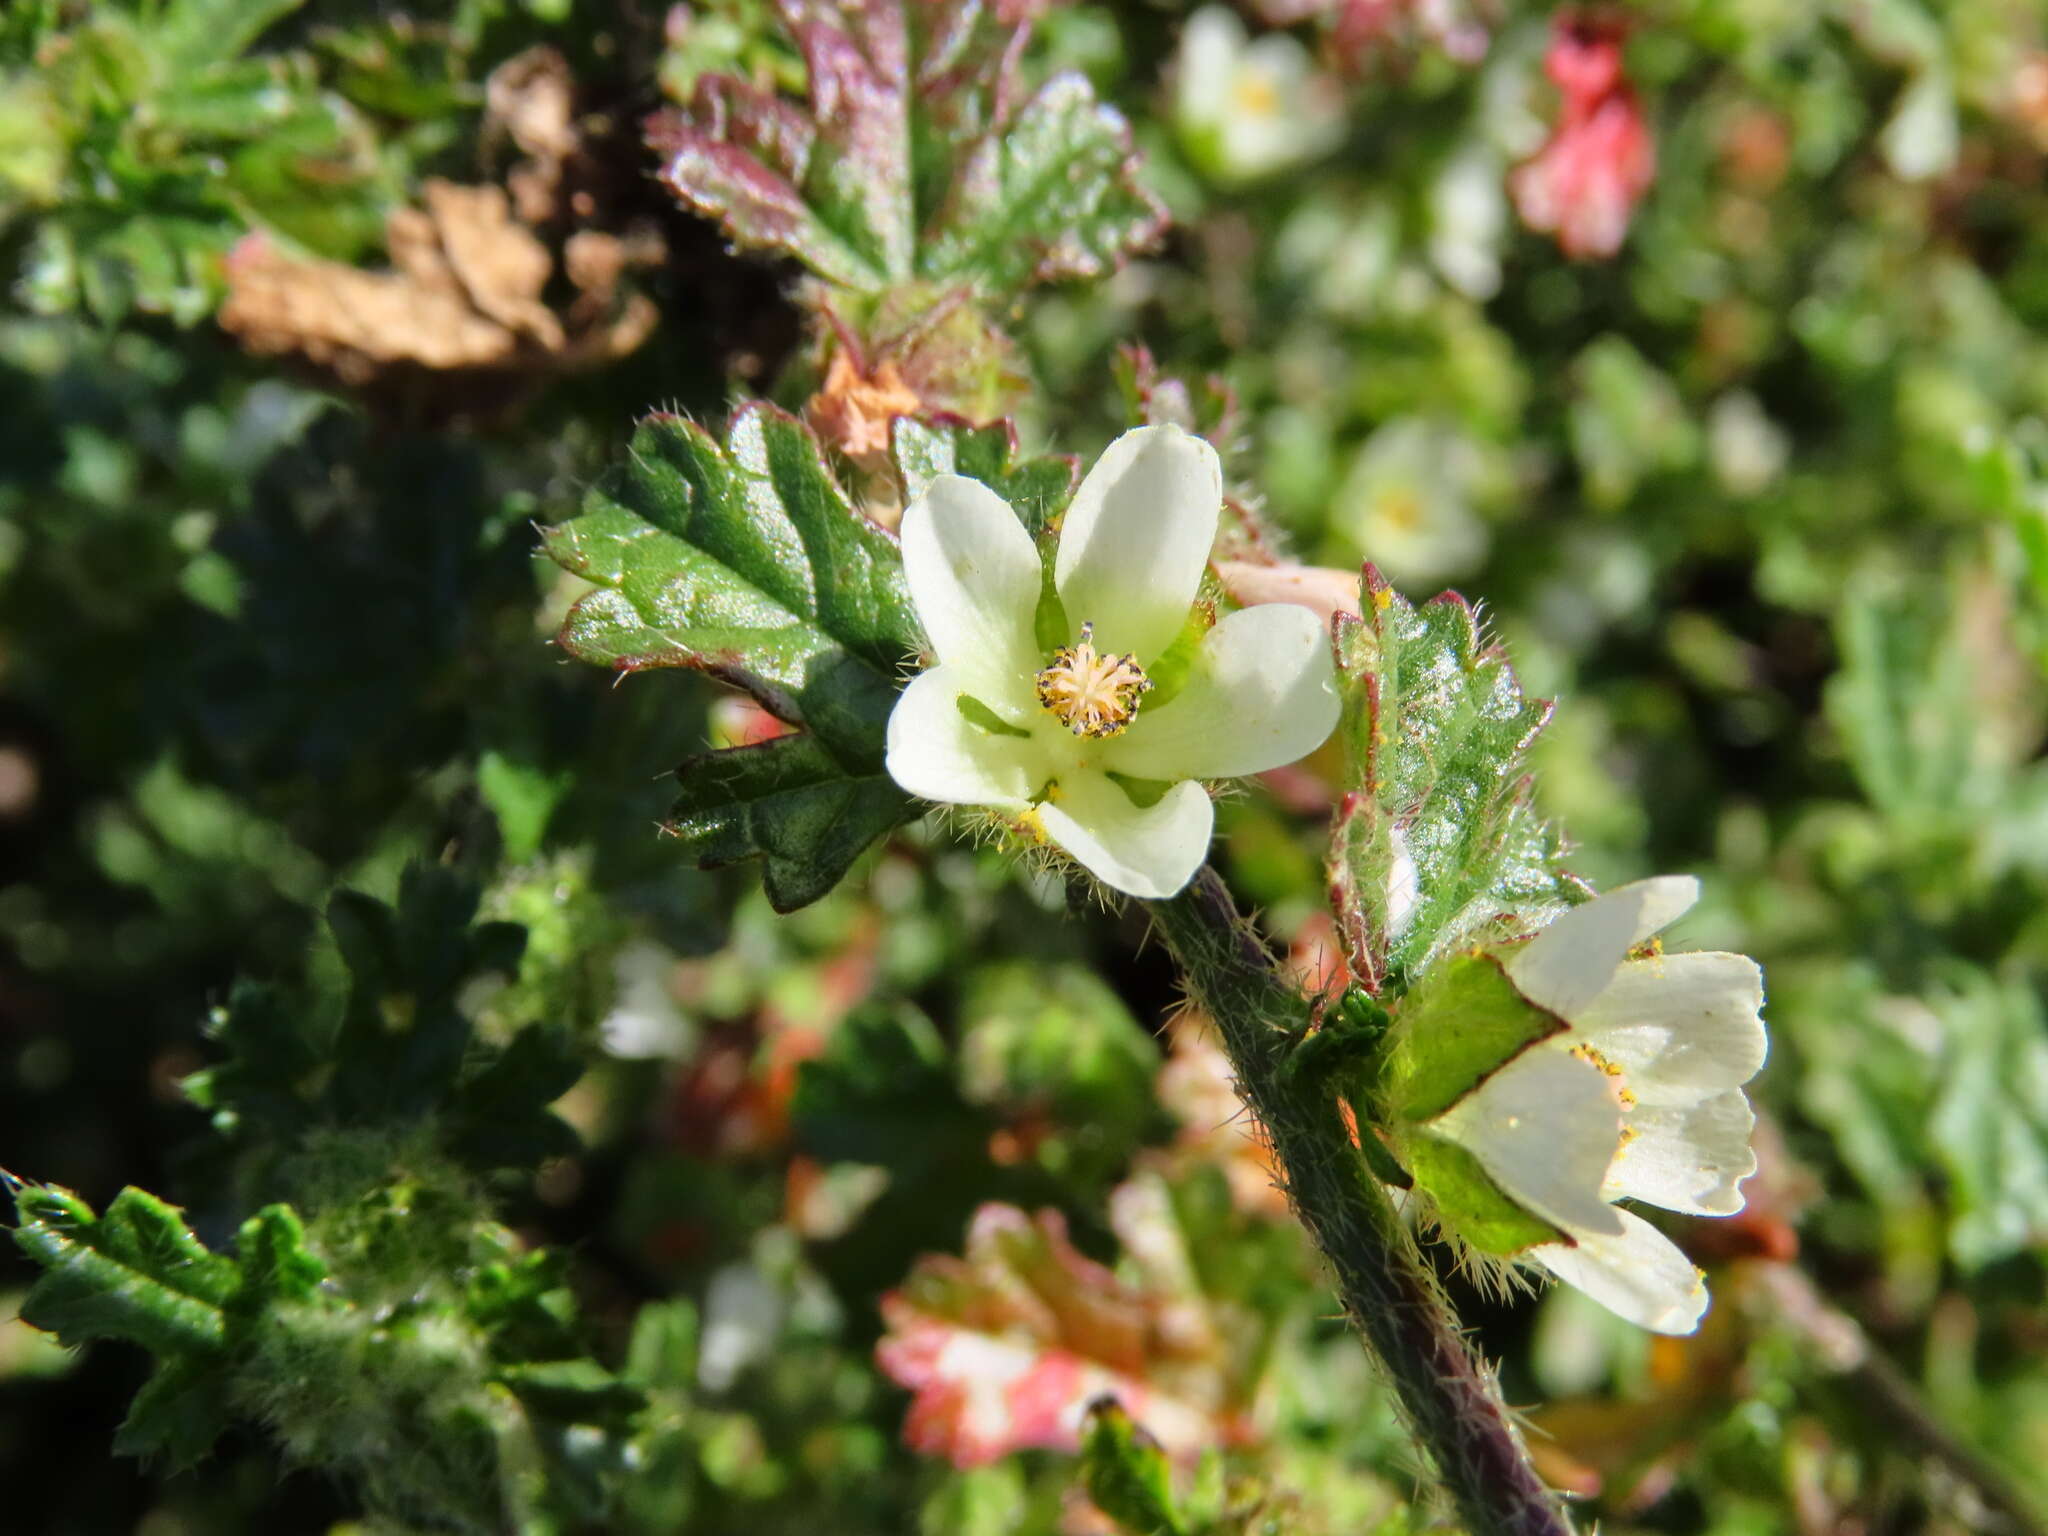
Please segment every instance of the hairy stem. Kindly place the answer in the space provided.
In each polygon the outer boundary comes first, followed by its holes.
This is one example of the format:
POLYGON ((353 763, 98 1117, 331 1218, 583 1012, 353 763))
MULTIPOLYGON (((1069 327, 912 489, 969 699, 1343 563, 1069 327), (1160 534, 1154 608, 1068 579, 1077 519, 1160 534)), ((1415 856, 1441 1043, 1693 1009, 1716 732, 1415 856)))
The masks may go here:
POLYGON ((1304 997, 1286 981, 1214 872, 1205 867, 1179 896, 1150 906, 1197 999, 1219 1027, 1244 1097, 1272 1138, 1293 1205, 1331 1267, 1347 1311, 1389 1374, 1415 1433, 1430 1455, 1473 1536, 1572 1536, 1557 1499, 1532 1468, 1484 1366, 1471 1350, 1393 1206, 1352 1139, 1335 1097, 1326 1087, 1288 1072, 1288 1058, 1306 1017, 1304 997))

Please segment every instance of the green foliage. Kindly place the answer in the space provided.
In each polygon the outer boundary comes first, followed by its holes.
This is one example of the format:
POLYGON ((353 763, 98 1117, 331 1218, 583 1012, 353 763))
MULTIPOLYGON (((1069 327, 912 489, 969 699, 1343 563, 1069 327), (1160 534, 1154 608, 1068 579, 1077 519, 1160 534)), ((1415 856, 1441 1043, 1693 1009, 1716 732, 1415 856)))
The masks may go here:
POLYGON ((480 1169, 529 1165, 574 1145, 567 1127, 546 1108, 582 1075, 581 1057, 565 1031, 552 1023, 527 1021, 500 1044, 478 1039, 469 991, 483 978, 511 979, 518 967, 526 931, 511 923, 472 924, 479 900, 475 886, 443 868, 415 865, 404 872, 395 908, 356 892, 339 893, 328 906, 328 923, 350 980, 338 1016, 324 1015, 317 1001, 266 985, 243 983, 211 1022, 211 1032, 228 1059, 185 1080, 188 1096, 211 1113, 218 1132, 266 1158, 301 1146, 310 1132, 347 1127, 411 1126, 431 1121, 453 1155, 480 1169))
POLYGON ((803 53, 809 75, 808 112, 730 76, 702 80, 690 108, 656 121, 649 136, 663 160, 662 180, 688 206, 720 221, 737 243, 795 257, 833 286, 867 295, 914 281, 969 285, 998 303, 1035 280, 1103 275, 1158 234, 1163 211, 1135 179, 1128 124, 1077 74, 1059 74, 1027 98, 1014 81, 1015 59, 1030 20, 976 0, 783 0, 779 16, 803 53))
POLYGON ((1353 973, 1367 988, 1400 987, 1432 957, 1509 917, 1533 927, 1583 889, 1558 866, 1559 838, 1533 808, 1525 754, 1550 715, 1549 703, 1527 700, 1502 648, 1486 643, 1474 610, 1463 598, 1447 593, 1415 609, 1368 566, 1362 584, 1366 619, 1339 618, 1337 634, 1346 708, 1338 730, 1346 754, 1345 795, 1334 825, 1330 876, 1353 973))
POLYGON ((1134 1536, 1182 1536, 1186 1528, 1178 1514, 1173 1496, 1171 1466, 1160 1446, 1113 1400, 1102 1400, 1091 1406, 1082 1446, 1081 1479, 1091 1501, 1122 1530, 1134 1536))
POLYGON ((1527 1047, 1566 1029, 1564 1021, 1522 998, 1495 956, 1464 954, 1445 959, 1425 972, 1403 1003, 1385 1046, 1381 1078, 1381 1101, 1389 1123, 1423 1122, 1441 1114, 1527 1047))
POLYGON ((22 1304, 22 1319, 57 1336, 68 1346, 108 1338, 143 1346, 154 1358, 155 1372, 130 1407, 115 1446, 125 1454, 163 1457, 174 1469, 189 1466, 205 1455, 229 1423, 233 1375, 271 1309, 307 1299, 325 1276, 324 1265, 306 1249, 301 1224, 289 1206, 268 1206, 242 1225, 235 1259, 212 1253, 191 1232, 175 1209, 136 1188, 124 1189, 100 1216, 68 1191, 22 1184, 15 1189, 15 1243, 45 1270, 22 1304))
POLYGON ((892 452, 908 500, 917 498, 939 475, 958 474, 982 481, 1009 503, 1035 537, 1046 532, 1073 492, 1079 477, 1078 462, 1070 456, 1027 456, 1019 453, 1014 425, 1006 421, 977 426, 949 419, 928 419, 905 416, 894 422, 892 452))
POLYGON ((693 758, 683 764, 673 830, 688 850, 711 867, 758 855, 777 910, 805 906, 835 885, 864 847, 915 813, 882 768, 884 730, 902 666, 923 644, 893 539, 854 510, 805 426, 771 407, 756 404, 734 415, 724 445, 691 422, 656 416, 640 425, 629 458, 586 498, 580 517, 549 531, 547 551, 563 567, 600 588, 576 604, 560 640, 573 656, 624 671, 667 666, 693 667, 746 691, 774 716, 808 733, 693 758))
POLYGON ((306 53, 250 53, 252 48, 303 0, 176 0, 168 5, 94 5, 69 26, 58 8, 24 7, 23 23, 0 35, 0 226, 26 215, 37 221, 24 258, 23 288, 32 305, 48 313, 81 308, 108 322, 140 309, 189 325, 208 315, 221 290, 221 264, 231 243, 253 223, 322 252, 350 257, 375 243, 400 189, 365 118, 321 81, 315 60, 306 53))

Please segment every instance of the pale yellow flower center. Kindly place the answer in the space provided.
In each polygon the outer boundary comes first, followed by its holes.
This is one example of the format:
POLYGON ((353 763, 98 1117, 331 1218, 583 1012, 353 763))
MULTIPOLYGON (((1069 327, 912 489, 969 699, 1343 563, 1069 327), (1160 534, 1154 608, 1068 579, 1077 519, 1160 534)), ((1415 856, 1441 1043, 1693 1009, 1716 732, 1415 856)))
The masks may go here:
POLYGON ((1131 655, 1116 656, 1098 652, 1092 641, 1092 623, 1083 623, 1077 643, 1055 650, 1051 663, 1037 675, 1036 686, 1039 703, 1078 737, 1113 737, 1126 729, 1138 710, 1141 695, 1153 685, 1131 655))

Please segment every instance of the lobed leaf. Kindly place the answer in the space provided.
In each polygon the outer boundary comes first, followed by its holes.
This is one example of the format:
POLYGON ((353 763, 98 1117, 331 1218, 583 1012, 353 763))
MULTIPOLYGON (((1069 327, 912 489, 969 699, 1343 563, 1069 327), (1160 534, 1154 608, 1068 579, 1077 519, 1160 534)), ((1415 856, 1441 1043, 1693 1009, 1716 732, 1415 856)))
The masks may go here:
POLYGON ((1558 866, 1562 840, 1534 811, 1525 755, 1550 715, 1550 703, 1526 698, 1503 649, 1486 643, 1473 607, 1453 592, 1413 608, 1369 564, 1363 571, 1364 619, 1338 616, 1336 640, 1345 703, 1338 734, 1346 752, 1346 790, 1335 819, 1329 868, 1332 898, 1355 978, 1371 992, 1398 985, 1437 954, 1507 917, 1531 926, 1583 896, 1583 886, 1558 866))
POLYGON ((231 1423, 230 1374, 251 1327, 279 1300, 304 1299, 325 1278, 325 1266, 305 1247, 303 1227, 289 1207, 270 1206, 243 1223, 234 1259, 211 1251, 190 1231, 177 1209, 136 1188, 125 1188, 99 1216, 77 1196, 57 1188, 22 1186, 15 1191, 17 1245, 44 1270, 22 1305, 23 1320, 73 1346, 92 1340, 115 1339, 141 1345, 154 1357, 157 1369, 137 1395, 115 1441, 118 1452, 141 1456, 161 1455, 175 1470, 202 1458, 231 1423))
POLYGON ((659 116, 649 126, 649 141, 663 157, 662 179, 684 204, 720 222, 737 244, 793 256, 832 285, 872 295, 917 279, 963 283, 1001 299, 1036 281, 1101 274, 1156 237, 1166 220, 1160 204, 1137 182, 1128 124, 1079 74, 1059 73, 1022 105, 1015 103, 1015 63, 1030 26, 1030 9, 984 0, 778 0, 778 12, 806 61, 810 98, 806 112, 723 76, 704 80, 688 109, 659 116))
MULTIPOLYGON (((807 733, 688 759, 677 772, 682 788, 670 829, 706 867, 760 856, 771 903, 784 912, 817 899, 838 882, 863 849, 918 812, 883 770, 886 722, 899 688, 898 672, 924 645, 893 537, 858 512, 834 480, 808 427, 770 406, 753 403, 735 414, 723 445, 703 428, 674 417, 651 417, 637 431, 628 460, 588 495, 581 516, 549 532, 547 550, 561 565, 599 585, 570 612, 560 642, 577 657, 623 671, 666 665, 696 668, 748 692, 770 712, 807 733)), ((994 458, 974 436, 976 463, 994 458)), ((1035 469, 1032 483, 1049 486, 1050 476, 1035 469)))

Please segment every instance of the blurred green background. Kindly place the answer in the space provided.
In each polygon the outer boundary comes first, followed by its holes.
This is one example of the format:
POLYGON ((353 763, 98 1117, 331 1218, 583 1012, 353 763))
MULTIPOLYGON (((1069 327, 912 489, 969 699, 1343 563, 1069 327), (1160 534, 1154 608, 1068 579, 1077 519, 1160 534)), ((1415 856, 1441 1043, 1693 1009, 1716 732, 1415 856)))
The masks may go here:
MULTIPOLYGON (((223 1156, 178 1081, 222 1056, 204 1029, 241 977, 332 995, 343 969, 321 914, 337 888, 393 899, 409 862, 446 864, 530 936, 502 1014, 546 1018, 582 1043, 589 1067, 559 1106, 581 1143, 486 1189, 520 1240, 559 1248, 596 1355, 616 1364, 638 1314, 680 1301, 672 1426, 602 1530, 1092 1531, 1067 1454, 1026 1450, 966 1469, 903 1445, 906 1394, 874 1363, 881 1299, 990 1201, 1063 1212, 1080 1251, 1113 1262, 1133 1233, 1111 1191, 1164 1188, 1220 1344, 1187 1360, 1241 1431, 1211 1469, 1275 1531, 1415 1530, 1435 1517, 1390 1410, 1234 1128, 1199 1040, 1162 1032, 1179 996, 1137 913, 1106 913, 931 824, 905 830, 817 907, 777 918, 748 868, 699 873, 656 836, 676 759, 758 723, 680 672, 609 681, 548 646, 572 585, 534 552, 650 406, 713 417, 797 356, 793 269, 735 256, 652 181, 637 122, 712 69, 791 86, 803 68, 761 4, 474 0, 411 7, 281 0, 18 0, 0 23, 0 1165, 103 1203, 130 1183, 174 1199, 215 1246, 252 1209, 252 1170, 223 1156), (392 212, 423 204, 429 179, 502 186, 556 266, 530 315, 451 359, 407 351, 417 295, 328 348, 221 309, 267 259, 405 267, 392 212), (567 146, 533 124, 535 78, 571 93, 567 146), (577 275, 571 237, 595 228, 626 275, 577 275)), ((1683 1231, 1718 1298, 1699 1338, 1650 1341, 1567 1293, 1504 1302, 1450 1282, 1536 1434, 1539 1464, 1610 1531, 1864 1533, 2007 1529, 2048 1507, 2048 337, 2048 20, 2027 0, 1658 0, 1606 10, 1656 163, 1617 253, 1575 258, 1519 218, 1509 179, 1551 135, 1551 9, 1506 1, 1301 7, 1278 50, 1266 15, 1221 30, 1228 112, 1180 94, 1185 10, 1133 0, 1045 14, 1025 74, 1075 67, 1125 111, 1174 226, 1157 249, 1100 283, 1042 289, 1014 317, 1026 445, 1090 456, 1128 421, 1132 343, 1176 379, 1297 556, 1330 565, 1373 559, 1408 593, 1466 592, 1558 715, 1538 746, 1539 794, 1594 883, 1690 870, 1707 892, 1680 939, 1762 959, 1772 1040, 1748 1213, 1683 1231)), ((146 1361, 118 1344, 71 1357, 15 1321, 0 1324, 0 1475, 10 1531, 311 1532, 365 1517, 358 1489, 246 1427, 179 1474, 109 1452, 146 1361)), ((1329 785, 1318 762, 1225 805, 1217 863, 1307 966, 1332 948, 1318 870, 1329 785)), ((0 1255, 0 1316, 11 1317, 33 1268, 0 1255)))

